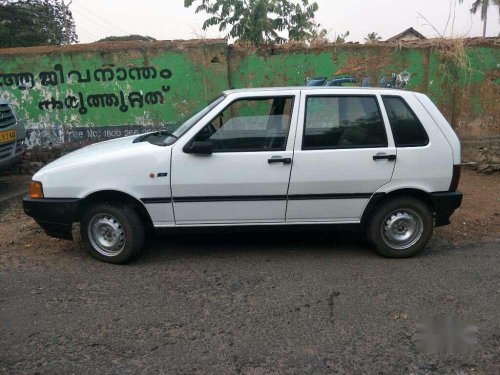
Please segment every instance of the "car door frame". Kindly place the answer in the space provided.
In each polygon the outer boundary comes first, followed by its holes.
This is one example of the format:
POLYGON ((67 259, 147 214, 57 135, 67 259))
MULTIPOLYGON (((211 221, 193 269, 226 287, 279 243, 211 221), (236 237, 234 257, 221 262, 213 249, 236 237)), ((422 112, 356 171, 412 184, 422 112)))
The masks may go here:
POLYGON ((296 132, 296 140, 294 148, 294 151, 302 151, 302 146, 305 127, 305 117, 307 108, 307 98, 313 96, 372 96, 376 97, 378 106, 380 110, 386 131, 388 144, 388 147, 396 147, 389 120, 382 98, 382 96, 391 95, 382 93, 378 90, 374 90, 370 92, 365 88, 361 89, 343 87, 345 88, 319 88, 302 90, 300 98, 300 112, 296 132))
MULTIPOLYGON (((361 220, 362 215, 368 205, 371 198, 380 190, 391 183, 392 178, 397 160, 393 162, 391 177, 375 191, 369 193, 371 194, 359 194, 355 193, 350 197, 346 194, 339 194, 339 197, 334 194, 311 194, 311 196, 305 197, 300 194, 294 194, 293 179, 293 169, 290 181, 286 223, 291 224, 309 223, 316 224, 323 223, 358 224, 361 220), (329 203, 337 203, 338 205, 333 204, 331 208, 336 208, 340 210, 347 211, 351 210, 357 212, 351 217, 344 217, 340 218, 334 216, 326 218, 293 218, 295 202, 302 202, 308 205, 308 210, 314 210, 314 206, 327 208, 329 203)), ((303 150, 303 142, 305 127, 305 122, 307 107, 307 100, 309 97, 338 96, 366 96, 375 97, 385 129, 387 138, 387 150, 395 154, 397 159, 397 152, 389 120, 382 100, 382 96, 379 90, 374 90, 369 92, 365 89, 349 88, 323 88, 309 89, 303 90, 300 99, 300 114, 298 119, 295 144, 294 149, 294 169, 301 166, 296 164, 301 161, 297 159, 298 153, 303 153, 313 152, 316 150, 303 150)), ((330 149, 331 151, 338 152, 345 150, 372 150, 371 147, 361 147, 357 148, 346 148, 330 149)), ((374 156, 378 154, 377 149, 373 148, 374 156)), ((379 154, 385 154, 382 147, 379 154)), ((326 147, 323 151, 329 151, 326 147)))
MULTIPOLYGON (((285 223, 287 200, 287 196, 289 185, 289 172, 286 181, 286 188, 283 194, 278 199, 284 202, 284 206, 283 219, 278 221, 274 220, 254 220, 231 222, 195 222, 191 223, 177 218, 181 215, 176 216, 175 171, 175 153, 184 152, 184 147, 190 143, 204 127, 208 125, 218 114, 228 108, 232 103, 246 99, 278 97, 293 97, 293 107, 285 149, 281 151, 277 150, 269 151, 266 153, 284 153, 292 159, 292 163, 290 163, 290 173, 293 164, 293 157, 297 128, 298 120, 300 116, 300 105, 302 93, 300 89, 268 89, 256 91, 236 91, 228 93, 225 99, 201 119, 190 129, 172 146, 171 186, 171 190, 174 214, 176 226, 238 225, 247 225, 274 224, 285 223)), ((265 154, 267 151, 240 151, 243 153, 252 153, 265 154)), ((214 154, 236 154, 240 152, 236 151, 230 152, 217 152, 214 154)), ((185 201, 181 195, 177 199, 177 203, 191 203, 185 201)), ((268 197, 261 197, 269 202, 273 201, 272 196, 268 197)), ((217 202, 216 196, 212 201, 217 202)), ((201 158, 206 156, 193 156, 201 158)), ((179 213, 179 208, 177 205, 177 210, 179 213)))

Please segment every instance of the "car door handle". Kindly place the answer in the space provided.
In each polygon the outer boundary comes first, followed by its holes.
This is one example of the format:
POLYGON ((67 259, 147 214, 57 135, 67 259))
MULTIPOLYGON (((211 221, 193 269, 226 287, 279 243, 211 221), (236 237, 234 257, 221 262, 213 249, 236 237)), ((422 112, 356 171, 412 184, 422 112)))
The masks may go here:
POLYGON ((384 160, 395 161, 397 157, 395 156, 397 155, 386 155, 378 154, 373 156, 373 160, 384 160))
POLYGON ((268 159, 268 163, 271 164, 281 163, 286 164, 290 164, 292 163, 292 159, 290 158, 286 158, 276 157, 274 158, 268 159))

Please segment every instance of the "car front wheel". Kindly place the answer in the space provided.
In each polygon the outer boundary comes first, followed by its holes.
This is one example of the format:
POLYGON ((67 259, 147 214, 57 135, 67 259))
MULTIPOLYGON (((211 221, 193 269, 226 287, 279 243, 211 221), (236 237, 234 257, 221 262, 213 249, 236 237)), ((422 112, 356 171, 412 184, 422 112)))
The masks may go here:
POLYGON ((140 251, 144 242, 144 226, 137 212, 131 207, 127 205, 115 205, 107 203, 93 205, 87 209, 81 221, 81 235, 91 255, 99 260, 111 263, 121 264, 126 262, 140 251))
POLYGON ((423 250, 429 241, 432 235, 434 226, 434 221, 432 212, 424 202, 412 197, 399 197, 388 201, 376 208, 376 211, 372 217, 368 227, 368 236, 375 246, 378 253, 384 256, 392 258, 405 258, 410 257, 423 250))

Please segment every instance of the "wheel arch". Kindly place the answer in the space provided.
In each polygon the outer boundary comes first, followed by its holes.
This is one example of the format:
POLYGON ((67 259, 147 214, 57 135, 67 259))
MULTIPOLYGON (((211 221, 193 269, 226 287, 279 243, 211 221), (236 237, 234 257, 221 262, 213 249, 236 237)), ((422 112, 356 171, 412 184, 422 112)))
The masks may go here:
POLYGON ((402 188, 386 193, 375 193, 371 198, 364 210, 361 220, 362 225, 366 225, 368 221, 377 208, 378 207, 388 201, 400 196, 406 197, 410 196, 420 200, 428 206, 432 213, 435 213, 434 203, 431 196, 428 192, 419 189, 409 188, 402 188))
POLYGON ((124 192, 115 190, 100 190, 92 193, 81 199, 78 205, 75 217, 76 222, 80 221, 87 207, 93 204, 100 203, 124 203, 128 204, 134 208, 146 226, 153 227, 153 223, 150 215, 143 203, 136 198, 124 192))

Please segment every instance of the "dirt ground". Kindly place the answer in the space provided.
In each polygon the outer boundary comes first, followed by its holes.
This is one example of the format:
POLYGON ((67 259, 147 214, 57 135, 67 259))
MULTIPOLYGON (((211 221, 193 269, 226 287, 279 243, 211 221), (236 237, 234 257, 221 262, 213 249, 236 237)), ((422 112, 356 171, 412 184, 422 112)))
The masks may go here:
POLYGON ((31 176, 26 175, 10 174, 0 174, 0 204, 13 198, 18 197, 27 193, 29 188, 29 185, 31 180, 31 176))
POLYGON ((424 375, 432 374, 479 375, 500 374, 500 250, 500 176, 481 175, 464 170, 460 188, 465 194, 463 205, 452 218, 452 225, 437 229, 426 250, 414 258, 402 260, 385 259, 376 255, 358 234, 302 232, 157 236, 149 239, 141 256, 127 265, 116 266, 96 261, 88 255, 78 240, 74 243, 50 238, 29 218, 23 214, 19 199, 4 201, 0 214, 0 374, 125 374, 144 373, 149 374, 401 374, 424 375), (478 344, 471 353, 425 353, 416 348, 416 328, 423 318, 436 315, 450 317, 466 317, 478 330, 478 344))
POLYGON ((470 243, 493 239, 499 239, 500 233, 500 174, 489 175, 479 174, 473 171, 465 169, 462 173, 459 189, 464 193, 464 199, 462 205, 451 218, 452 224, 441 228, 437 228, 434 234, 455 243, 470 243))

